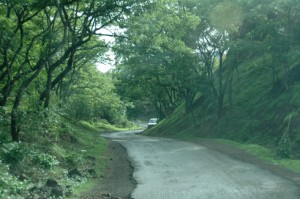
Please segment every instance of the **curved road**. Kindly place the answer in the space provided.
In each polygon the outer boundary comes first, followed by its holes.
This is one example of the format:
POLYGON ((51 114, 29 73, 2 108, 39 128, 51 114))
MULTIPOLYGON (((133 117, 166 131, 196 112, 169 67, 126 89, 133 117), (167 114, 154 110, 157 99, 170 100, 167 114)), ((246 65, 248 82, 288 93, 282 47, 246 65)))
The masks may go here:
POLYGON ((137 186, 132 194, 132 198, 137 199, 300 199, 300 191, 298 187, 290 181, 286 180, 256 166, 238 161, 220 153, 193 143, 178 141, 171 139, 149 137, 138 135, 138 131, 112 133, 105 136, 123 144, 126 149, 134 167, 134 172, 133 177, 137 182, 137 186))

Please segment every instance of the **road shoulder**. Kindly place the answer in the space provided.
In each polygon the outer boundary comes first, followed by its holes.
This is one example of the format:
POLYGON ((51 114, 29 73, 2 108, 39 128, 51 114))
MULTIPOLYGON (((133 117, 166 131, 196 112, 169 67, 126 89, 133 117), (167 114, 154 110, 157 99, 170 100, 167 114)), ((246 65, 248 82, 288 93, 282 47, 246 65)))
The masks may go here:
POLYGON ((133 169, 128 159, 127 152, 125 148, 120 144, 116 142, 110 141, 108 147, 109 162, 103 176, 101 176, 97 184, 94 188, 87 192, 82 194, 79 198, 82 199, 126 199, 130 198, 130 195, 134 188, 135 188, 136 184, 132 177, 133 169))
POLYGON ((297 173, 282 167, 267 162, 263 160, 261 160, 250 154, 242 150, 235 147, 224 144, 218 143, 212 140, 206 139, 202 139, 204 140, 200 140, 196 143, 206 147, 219 152, 228 156, 234 159, 236 159, 243 162, 255 165, 261 168, 269 171, 283 178, 290 180, 300 187, 300 174, 297 173))

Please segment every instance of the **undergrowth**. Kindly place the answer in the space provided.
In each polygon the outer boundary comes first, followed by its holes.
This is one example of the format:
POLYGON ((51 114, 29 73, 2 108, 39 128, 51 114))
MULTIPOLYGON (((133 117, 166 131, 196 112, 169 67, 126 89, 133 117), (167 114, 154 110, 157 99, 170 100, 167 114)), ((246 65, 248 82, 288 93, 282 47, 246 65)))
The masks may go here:
POLYGON ((18 143, 9 141, 8 127, 6 123, 2 122, 0 126, 0 198, 62 198, 67 196, 74 197, 74 191, 87 184, 92 184, 93 180, 102 175, 106 164, 106 157, 107 140, 100 136, 100 132, 106 132, 120 130, 120 128, 116 128, 109 124, 81 122, 74 122, 62 116, 56 116, 55 120, 58 121, 47 131, 39 127, 30 129, 32 131, 25 131, 21 132, 21 142, 18 143))

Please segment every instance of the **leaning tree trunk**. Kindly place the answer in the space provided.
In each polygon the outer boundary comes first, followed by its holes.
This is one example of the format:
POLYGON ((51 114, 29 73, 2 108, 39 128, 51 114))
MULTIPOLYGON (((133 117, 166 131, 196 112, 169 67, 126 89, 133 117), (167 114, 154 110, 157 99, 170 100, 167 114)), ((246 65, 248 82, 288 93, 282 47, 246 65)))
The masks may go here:
POLYGON ((51 85, 52 81, 52 75, 53 71, 54 70, 50 69, 47 72, 47 81, 45 91, 45 98, 44 109, 48 109, 50 104, 51 91, 52 87, 51 85))
POLYGON ((28 87, 33 80, 37 77, 40 72, 42 68, 41 65, 29 78, 25 80, 19 88, 17 92, 17 94, 15 98, 12 110, 11 119, 11 136, 13 141, 15 142, 19 142, 20 123, 18 111, 19 111, 19 106, 21 102, 24 92, 28 87))
POLYGON ((44 108, 48 108, 50 103, 50 99, 51 91, 54 87, 60 83, 72 69, 74 65, 73 64, 75 52, 75 50, 73 49, 70 54, 70 55, 67 66, 64 70, 59 73, 53 81, 52 75, 54 70, 55 70, 56 66, 54 67, 50 67, 47 72, 47 84, 45 89, 40 95, 39 101, 41 106, 44 100, 44 108))

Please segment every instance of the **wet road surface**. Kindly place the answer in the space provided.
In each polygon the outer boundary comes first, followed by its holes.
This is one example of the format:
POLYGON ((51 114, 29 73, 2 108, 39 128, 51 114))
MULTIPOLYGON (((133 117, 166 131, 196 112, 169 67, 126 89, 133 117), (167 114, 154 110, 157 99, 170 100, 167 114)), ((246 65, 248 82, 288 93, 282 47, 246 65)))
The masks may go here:
POLYGON ((193 143, 178 141, 171 139, 141 136, 136 132, 131 132, 122 132, 114 133, 104 136, 114 140, 122 144, 127 150, 130 159, 134 167, 134 172, 133 177, 137 182, 137 186, 132 195, 133 199, 300 199, 300 189, 290 181, 275 175, 254 165, 249 164, 238 161, 220 153, 193 143))

